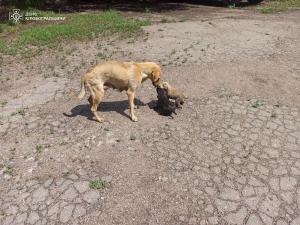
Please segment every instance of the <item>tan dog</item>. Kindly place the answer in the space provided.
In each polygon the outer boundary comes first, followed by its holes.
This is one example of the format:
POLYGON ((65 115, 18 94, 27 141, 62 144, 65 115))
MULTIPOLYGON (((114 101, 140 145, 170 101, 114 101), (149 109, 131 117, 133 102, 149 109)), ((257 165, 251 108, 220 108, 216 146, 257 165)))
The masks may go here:
POLYGON ((159 85, 161 71, 160 67, 156 64, 152 62, 134 63, 136 62, 125 62, 109 61, 102 64, 99 64, 91 68, 82 76, 81 81, 81 90, 78 96, 79 99, 83 98, 85 94, 85 86, 89 89, 91 95, 88 100, 91 106, 91 110, 93 114, 98 122, 102 122, 103 120, 97 113, 97 108, 102 99, 104 95, 104 90, 108 88, 112 88, 117 89, 120 91, 126 90, 128 98, 131 116, 132 121, 137 121, 134 111, 134 99, 136 88, 143 82, 150 78, 154 86, 159 85))
POLYGON ((181 90, 176 89, 173 87, 167 82, 163 82, 160 86, 167 91, 167 94, 170 99, 174 99, 175 100, 175 104, 177 108, 182 108, 182 106, 184 102, 184 100, 188 98, 181 90))

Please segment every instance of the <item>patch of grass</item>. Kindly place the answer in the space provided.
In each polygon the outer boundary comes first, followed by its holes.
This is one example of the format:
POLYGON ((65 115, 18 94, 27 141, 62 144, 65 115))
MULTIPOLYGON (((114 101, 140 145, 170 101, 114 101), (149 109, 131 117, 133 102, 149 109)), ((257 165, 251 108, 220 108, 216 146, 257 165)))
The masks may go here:
POLYGON ((269 7, 265 7, 261 8, 258 8, 258 11, 263 14, 268 14, 273 12, 273 9, 269 7))
POLYGON ((163 23, 171 23, 176 21, 174 19, 163 17, 165 18, 162 18, 160 22, 163 23))
POLYGON ((25 110, 26 109, 23 108, 19 109, 15 112, 11 114, 13 116, 18 114, 22 116, 25 116, 25 110))
POLYGON ((251 106, 254 108, 260 108, 258 107, 263 106, 263 102, 259 100, 256 100, 251 106))
POLYGON ((257 8, 257 10, 261 13, 266 14, 274 12, 289 10, 300 10, 300 0, 272 0, 268 1, 263 2, 263 6, 257 8))
POLYGON ((10 165, 6 166, 4 172, 2 173, 6 174, 11 175, 9 176, 13 175, 13 170, 12 166, 8 166, 10 165))
POLYGON ((132 134, 130 136, 130 140, 132 141, 136 140, 136 136, 132 134))
POLYGON ((230 5, 229 3, 228 8, 232 9, 236 9, 237 8, 235 3, 231 4, 230 5))
POLYGON ((1 101, 0 103, 1 107, 3 107, 9 102, 5 101, 1 101))
POLYGON ((106 59, 108 57, 106 55, 100 52, 99 53, 98 52, 96 56, 100 58, 101 59, 106 59))
POLYGON ((47 67, 49 68, 47 69, 54 70, 54 66, 49 64, 48 65, 47 67))
POLYGON ((62 173, 64 177, 66 177, 71 173, 68 171, 66 171, 62 173))
POLYGON ((31 12, 36 14, 36 16, 41 17, 54 17, 60 15, 58 14, 53 11, 44 11, 34 8, 30 8, 26 10, 27 13, 31 13, 31 12))
POLYGON ((41 153, 43 151, 44 147, 43 145, 39 144, 37 145, 36 146, 36 153, 41 153))
POLYGON ((68 22, 60 24, 55 24, 42 27, 34 27, 24 31, 17 39, 16 42, 20 44, 30 44, 34 45, 45 44, 52 42, 58 41, 62 39, 76 38, 89 37, 105 32, 114 33, 131 33, 139 29, 142 25, 146 25, 145 21, 141 21, 129 20, 123 18, 120 14, 115 11, 109 11, 99 14, 77 14, 72 17, 68 22))
POLYGON ((180 22, 184 22, 188 20, 188 18, 184 16, 180 18, 179 21, 180 22))
POLYGON ((89 184, 90 189, 102 189, 106 188, 107 184, 105 181, 99 180, 91 180, 89 184))
POLYGON ((170 54, 170 55, 174 55, 176 52, 175 48, 174 50, 173 48, 170 54))
POLYGON ((17 49, 15 46, 11 46, 11 47, 6 43, 2 40, 0 40, 0 53, 14 55, 16 53, 17 49))
MULTIPOLYGON (((64 40, 75 39, 93 38, 101 34, 104 35, 117 33, 124 35, 131 35, 137 31, 143 26, 148 25, 150 21, 129 19, 122 17, 121 14, 116 11, 110 10, 102 13, 80 14, 74 14, 70 16, 64 21, 58 23, 44 24, 37 23, 37 26, 28 26, 25 24, 17 24, 23 28, 15 32, 16 38, 13 40, 8 48, 17 49, 26 46, 49 46, 54 45, 64 40)), ((0 51, 6 54, 7 50, 7 44, 0 42, 0 51)), ((50 12, 42 12, 44 13, 48 14, 50 12)))
POLYGON ((78 49, 75 47, 72 48, 67 50, 66 53, 68 55, 70 55, 76 51, 78 49))
POLYGON ((7 51, 7 47, 5 43, 1 40, 0 41, 0 52, 5 53, 7 51))

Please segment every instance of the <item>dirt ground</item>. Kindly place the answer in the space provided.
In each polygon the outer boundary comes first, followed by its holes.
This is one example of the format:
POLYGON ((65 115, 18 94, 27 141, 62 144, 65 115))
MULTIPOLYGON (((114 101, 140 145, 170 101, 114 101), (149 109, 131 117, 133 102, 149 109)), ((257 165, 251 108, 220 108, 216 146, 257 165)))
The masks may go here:
POLYGON ((124 40, 114 37, 83 42, 66 43, 63 50, 49 50, 33 58, 3 56, 1 61, 0 118, 1 151, 0 158, 0 224, 6 225, 11 224, 85 224, 89 225, 108 224, 152 225, 173 224, 228 224, 267 225, 300 224, 300 12, 288 12, 266 15, 256 13, 252 8, 230 9, 207 6, 188 5, 183 9, 165 12, 122 12, 127 15, 150 18, 154 24, 144 28, 144 32, 137 37, 124 40), (155 104, 156 93, 150 81, 145 82, 136 94, 138 123, 130 122, 126 94, 109 90, 97 111, 106 119, 101 125, 93 120, 86 99, 80 101, 76 99, 80 84, 80 77, 89 66, 107 59, 148 61, 154 61, 162 65, 162 78, 186 92, 189 97, 182 110, 178 110, 174 119, 158 115, 152 108, 155 104), (106 186, 95 190, 89 186, 90 182, 98 180, 105 182, 106 186), (172 19, 170 23, 158 23, 167 17, 172 19))

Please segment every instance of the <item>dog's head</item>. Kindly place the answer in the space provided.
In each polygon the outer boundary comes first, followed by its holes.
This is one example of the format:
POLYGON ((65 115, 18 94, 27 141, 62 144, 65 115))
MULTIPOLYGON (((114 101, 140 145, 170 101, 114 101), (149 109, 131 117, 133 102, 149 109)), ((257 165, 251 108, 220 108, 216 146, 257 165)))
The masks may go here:
POLYGON ((161 70, 160 68, 158 65, 157 65, 152 68, 151 79, 152 83, 156 88, 160 83, 161 70))

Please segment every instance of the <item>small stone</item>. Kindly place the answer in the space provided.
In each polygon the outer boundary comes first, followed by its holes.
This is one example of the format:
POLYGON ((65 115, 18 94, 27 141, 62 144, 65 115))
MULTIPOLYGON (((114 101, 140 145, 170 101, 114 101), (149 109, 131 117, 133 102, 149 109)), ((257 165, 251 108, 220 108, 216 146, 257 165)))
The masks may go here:
POLYGON ((276 225, 288 225, 288 223, 287 222, 283 220, 278 220, 280 221, 277 221, 276 225))
POLYGON ((78 195, 75 189, 71 186, 72 187, 69 187, 61 197, 63 200, 73 200, 78 195))
POLYGON ((205 211, 209 213, 213 213, 214 209, 214 207, 210 204, 206 206, 205 211))
POLYGON ((46 209, 47 205, 46 207, 46 204, 43 204, 39 206, 39 210, 43 210, 46 209))
POLYGON ((246 224, 247 225, 263 225, 262 221, 260 219, 257 215, 253 214, 251 214, 246 224))
POLYGON ((24 224, 27 218, 27 213, 22 213, 24 214, 20 214, 16 216, 14 223, 19 224, 24 224))
POLYGON ((43 187, 40 187, 34 191, 32 197, 32 202, 34 203, 38 202, 45 201, 45 200, 48 195, 48 191, 43 187))
POLYGON ((62 123, 59 121, 55 121, 50 124, 55 127, 60 127, 58 126, 62 123))
POLYGON ((53 182, 53 178, 50 178, 44 182, 44 187, 48 188, 52 183, 53 182))
POLYGON ((196 224, 197 224, 197 218, 195 217, 193 217, 189 219, 189 224, 193 225, 196 224))
POLYGON ((250 209, 255 210, 257 207, 258 203, 260 199, 259 197, 250 197, 246 199, 245 198, 245 202, 250 209))
POLYGON ((56 203, 56 204, 50 207, 48 211, 48 216, 52 216, 57 214, 59 209, 59 203, 56 203))
POLYGON ((33 122, 29 124, 28 124, 27 128, 29 129, 33 129, 37 127, 39 124, 37 122, 33 122))
POLYGON ((208 220, 210 225, 212 224, 213 225, 218 224, 218 217, 214 216, 215 217, 210 217, 208 220))
POLYGON ((3 225, 11 225, 14 219, 14 216, 9 216, 5 217, 5 219, 3 221, 3 225))
POLYGON ((240 198, 239 192, 236 191, 236 190, 229 188, 225 187, 221 193, 220 196, 222 199, 235 200, 239 200, 240 198))
POLYGON ((299 225, 300 223, 300 216, 296 217, 292 222, 291 225, 299 225))
POLYGON ((241 209, 239 209, 236 213, 232 213, 225 217, 226 219, 229 223, 230 224, 243 224, 243 220, 244 220, 247 214, 247 209, 245 207, 241 207, 241 209))
POLYGON ((93 190, 87 192, 83 195, 83 199, 87 202, 91 204, 93 204, 97 202, 100 196, 98 192, 93 190))
POLYGON ((65 206, 62 210, 60 216, 60 222, 64 223, 69 221, 72 215, 73 209, 74 209, 74 205, 67 205, 69 206, 65 206))
POLYGON ((136 140, 136 136, 132 134, 131 136, 130 134, 130 140, 132 141, 136 140))
POLYGON ((68 190, 69 186, 73 183, 71 180, 65 180, 61 186, 56 189, 57 192, 64 192, 67 188, 68 190))
POLYGON ((103 181, 109 183, 112 181, 112 176, 104 176, 100 179, 103 181))
POLYGON ((14 205, 11 205, 11 207, 10 205, 6 211, 6 214, 9 215, 15 215, 18 211, 18 207, 14 205))
POLYGON ((279 148, 281 146, 280 141, 279 139, 272 139, 271 142, 272 147, 277 148, 279 148))
POLYGON ((281 190, 288 191, 286 190, 291 190, 296 186, 297 182, 297 180, 295 178, 291 177, 281 177, 280 180, 280 184, 281 190))
POLYGON ((275 217, 278 216, 280 203, 277 197, 274 195, 269 194, 269 195, 266 196, 264 201, 262 203, 260 207, 260 212, 262 212, 271 217, 275 217))
POLYGON ((75 183, 74 182, 74 186, 79 193, 81 193, 85 192, 89 190, 89 182, 85 181, 80 181, 75 183))
POLYGON ((77 218, 86 214, 86 210, 83 206, 79 205, 77 205, 74 212, 74 218, 77 218))
POLYGON ((78 178, 79 177, 75 174, 72 174, 67 177, 73 180, 77 180, 78 178))
POLYGON ((239 204, 235 202, 230 201, 226 201, 218 199, 216 199, 215 202, 217 207, 220 212, 225 212, 232 211, 236 210, 239 204))
POLYGON ((29 215, 27 222, 30 224, 35 224, 39 219, 39 215, 35 212, 31 212, 29 215))

